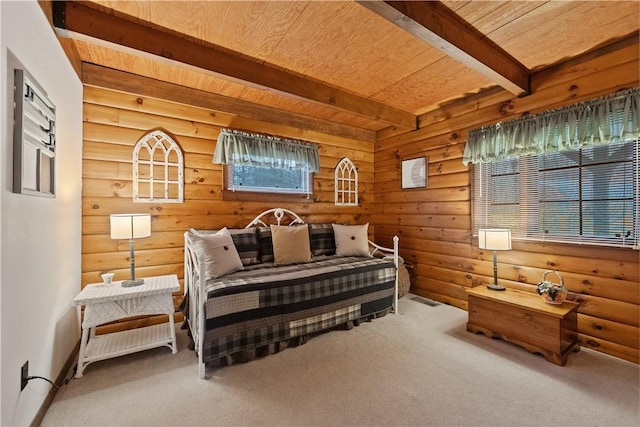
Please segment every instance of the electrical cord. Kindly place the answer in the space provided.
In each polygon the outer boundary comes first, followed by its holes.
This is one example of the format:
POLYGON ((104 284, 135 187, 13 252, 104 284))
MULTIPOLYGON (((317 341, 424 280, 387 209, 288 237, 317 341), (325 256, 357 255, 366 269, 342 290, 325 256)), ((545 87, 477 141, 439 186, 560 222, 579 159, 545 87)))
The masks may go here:
POLYGON ((50 380, 44 377, 40 376, 28 376, 26 379, 27 382, 33 379, 40 379, 44 380, 48 382, 57 389, 61 388, 50 380))
POLYGON ((69 384, 75 377, 75 374, 77 369, 77 365, 76 365, 73 370, 70 376, 63 381, 58 388, 60 388, 65 385, 69 384))
POLYGON ((75 373, 77 369, 77 364, 74 368, 72 373, 70 377, 66 378, 65 379, 60 385, 57 385, 52 381, 47 378, 40 376, 28 376, 26 379, 27 382, 33 379, 40 379, 45 381, 49 383, 58 390, 63 386, 68 384, 73 380, 75 373))

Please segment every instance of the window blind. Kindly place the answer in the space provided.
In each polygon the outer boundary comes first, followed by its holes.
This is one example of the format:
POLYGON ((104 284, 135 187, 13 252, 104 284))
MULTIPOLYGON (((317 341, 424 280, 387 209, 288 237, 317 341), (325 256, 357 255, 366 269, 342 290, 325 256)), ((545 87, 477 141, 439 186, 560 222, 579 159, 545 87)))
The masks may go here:
POLYGON ((638 140, 600 145, 594 145, 575 150, 548 153, 535 156, 529 156, 476 165, 474 169, 474 228, 510 228, 514 238, 638 248, 640 239, 640 191, 638 155, 639 147, 638 140))

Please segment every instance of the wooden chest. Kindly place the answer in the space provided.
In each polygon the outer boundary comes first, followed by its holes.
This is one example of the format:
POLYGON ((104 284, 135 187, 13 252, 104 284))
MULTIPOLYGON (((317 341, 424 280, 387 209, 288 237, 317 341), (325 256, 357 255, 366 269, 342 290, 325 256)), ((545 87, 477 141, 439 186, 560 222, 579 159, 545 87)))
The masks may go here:
POLYGON ((480 286, 467 290, 468 296, 468 315, 467 330, 476 333, 483 333, 488 336, 495 337, 517 344, 534 353, 540 353, 549 361, 558 365, 565 365, 568 355, 572 351, 579 351, 577 328, 577 311, 579 304, 572 302, 566 301, 559 305, 546 304, 537 294, 508 289, 504 291, 496 291, 480 286))

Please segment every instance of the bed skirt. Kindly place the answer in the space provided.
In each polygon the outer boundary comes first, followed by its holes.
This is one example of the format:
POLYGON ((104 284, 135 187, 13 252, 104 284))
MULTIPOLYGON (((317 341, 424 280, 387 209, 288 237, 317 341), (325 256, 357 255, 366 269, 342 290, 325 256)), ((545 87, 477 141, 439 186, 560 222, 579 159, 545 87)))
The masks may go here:
MULTIPOLYGON (((369 322, 375 319, 383 317, 393 311, 388 308, 380 312, 368 315, 358 319, 348 321, 332 328, 312 333, 305 334, 284 340, 271 343, 254 349, 242 350, 211 361, 211 366, 228 366, 237 363, 246 363, 256 359, 265 357, 272 354, 278 353, 289 347, 296 347, 307 343, 311 338, 330 331, 350 330, 365 322, 369 322)), ((190 341, 188 347, 191 351, 195 349, 195 345, 187 324, 186 319, 181 329, 187 329, 190 341)))

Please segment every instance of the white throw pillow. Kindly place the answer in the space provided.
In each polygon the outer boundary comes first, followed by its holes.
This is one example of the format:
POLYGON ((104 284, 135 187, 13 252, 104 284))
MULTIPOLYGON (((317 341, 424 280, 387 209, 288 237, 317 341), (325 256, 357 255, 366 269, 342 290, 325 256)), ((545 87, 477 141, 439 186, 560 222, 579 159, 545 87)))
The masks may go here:
POLYGON ((344 256, 370 256, 368 238, 368 223, 361 225, 348 225, 332 224, 336 247, 336 254, 344 256))
POLYGON ((286 226, 270 225, 273 245, 274 261, 274 265, 284 265, 310 262, 312 258, 311 253, 308 227, 306 224, 298 226, 286 226))
POLYGON ((235 271, 243 269, 243 265, 233 241, 230 233, 226 227, 213 234, 200 235, 196 234, 191 234, 189 238, 199 258, 204 262, 206 278, 217 278, 235 271))

